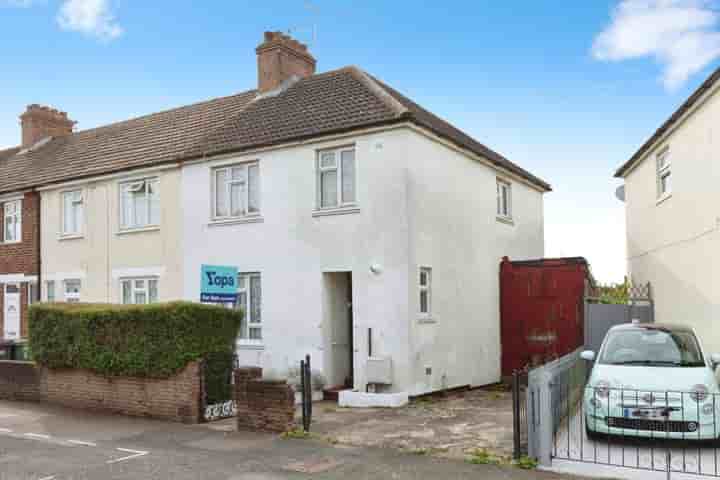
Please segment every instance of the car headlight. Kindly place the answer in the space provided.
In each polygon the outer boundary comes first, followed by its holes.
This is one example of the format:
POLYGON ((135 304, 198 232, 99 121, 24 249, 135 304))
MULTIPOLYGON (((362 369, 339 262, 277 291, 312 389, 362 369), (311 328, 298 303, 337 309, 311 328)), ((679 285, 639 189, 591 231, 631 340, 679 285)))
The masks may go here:
POLYGON ((609 397, 610 387, 610 383, 603 380, 601 380, 595 383, 594 390, 594 395, 600 398, 605 399, 609 397))
POLYGON ((698 384, 693 387, 689 397, 694 401, 698 403, 703 402, 708 396, 708 390, 706 386, 701 384, 698 384))

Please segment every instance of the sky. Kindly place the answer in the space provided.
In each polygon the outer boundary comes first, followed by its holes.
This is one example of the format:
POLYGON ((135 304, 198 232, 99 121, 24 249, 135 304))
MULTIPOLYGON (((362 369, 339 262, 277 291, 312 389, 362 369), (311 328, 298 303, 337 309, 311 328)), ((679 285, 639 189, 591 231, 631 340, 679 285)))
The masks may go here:
POLYGON ((63 109, 84 129, 256 87, 256 47, 266 29, 288 31, 310 45, 320 72, 356 64, 553 185, 553 191, 545 196, 545 256, 585 256, 601 282, 621 282, 625 274, 624 208, 613 192, 621 182, 612 175, 717 66, 720 55, 720 0, 544 0, 419 2, 415 1, 281 0, 268 1, 198 0, 0 0, 0 147, 17 145, 21 136, 17 118, 31 102, 63 109))

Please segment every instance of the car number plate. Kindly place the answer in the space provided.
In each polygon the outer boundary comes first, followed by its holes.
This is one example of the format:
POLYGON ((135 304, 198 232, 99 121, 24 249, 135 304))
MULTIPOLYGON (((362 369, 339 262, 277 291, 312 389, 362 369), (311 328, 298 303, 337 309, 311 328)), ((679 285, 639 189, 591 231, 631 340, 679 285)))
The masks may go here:
POLYGON ((623 416, 626 418, 641 419, 665 419, 660 410, 656 409, 644 409, 628 408, 624 408, 623 416))

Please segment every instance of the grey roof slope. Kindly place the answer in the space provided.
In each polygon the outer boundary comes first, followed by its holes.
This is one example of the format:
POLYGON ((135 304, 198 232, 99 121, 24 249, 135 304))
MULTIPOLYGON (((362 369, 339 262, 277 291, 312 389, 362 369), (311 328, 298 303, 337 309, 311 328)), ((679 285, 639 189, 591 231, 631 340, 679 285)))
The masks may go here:
POLYGON ((18 190, 119 171, 246 150, 363 128, 409 121, 417 124, 513 172, 544 190, 551 190, 550 185, 475 140, 356 67, 347 67, 299 80, 277 95, 261 97, 255 90, 174 109, 94 129, 78 132, 68 137, 56 138, 34 151, 0 160, 0 192, 18 190))

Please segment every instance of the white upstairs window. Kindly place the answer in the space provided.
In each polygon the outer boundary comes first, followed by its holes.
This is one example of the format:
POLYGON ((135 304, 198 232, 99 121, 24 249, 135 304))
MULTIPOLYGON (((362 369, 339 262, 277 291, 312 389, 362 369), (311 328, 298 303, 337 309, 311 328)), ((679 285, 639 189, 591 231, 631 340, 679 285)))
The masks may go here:
POLYGON ((64 281, 64 293, 65 301, 69 303, 76 303, 80 302, 81 284, 81 280, 77 279, 69 279, 64 281))
POLYGON ((672 192, 671 173, 671 165, 669 153, 669 149, 666 148, 656 155, 657 175, 657 194, 658 198, 662 198, 671 194, 672 192))
POLYGON ((245 314, 241 323, 240 336, 240 343, 261 343, 263 338, 262 327, 262 296, 261 277, 260 273, 243 273, 239 275, 238 288, 238 297, 237 306, 243 310, 245 314))
POLYGON ((121 229, 125 230, 145 227, 158 226, 160 221, 159 182, 158 178, 153 178, 123 183, 120 185, 121 195, 121 229))
POLYGON ((353 146, 331 150, 325 150, 318 152, 317 165, 317 187, 318 209, 324 209, 355 205, 357 201, 356 194, 356 173, 355 150, 353 146))
POLYGON ((6 243, 11 243, 20 242, 22 237, 22 219, 21 215, 22 205, 22 200, 17 200, 13 201, 10 201, 3 204, 3 241, 6 243))
POLYGON ((497 216, 503 219, 512 220, 512 192, 510 183, 501 179, 497 179, 497 216))
POLYGON ((419 271, 419 313, 421 318, 430 318, 431 314, 432 286, 432 269, 429 267, 421 267, 419 271))
POLYGON ((122 279, 120 283, 121 287, 121 300, 122 304, 146 304, 158 302, 158 278, 136 278, 134 279, 122 279))
POLYGON ((82 234, 83 212, 83 194, 81 190, 77 190, 73 191, 63 192, 62 197, 62 235, 78 235, 82 234))
POLYGON ((213 169, 214 193, 213 219, 220 219, 237 218, 260 214, 260 185, 259 162, 252 162, 213 169))

